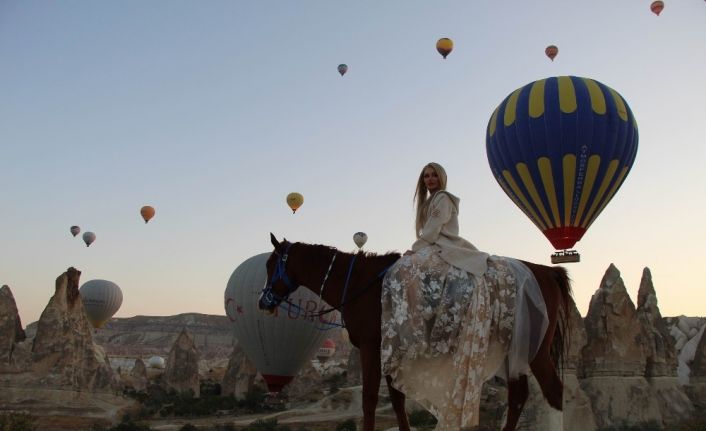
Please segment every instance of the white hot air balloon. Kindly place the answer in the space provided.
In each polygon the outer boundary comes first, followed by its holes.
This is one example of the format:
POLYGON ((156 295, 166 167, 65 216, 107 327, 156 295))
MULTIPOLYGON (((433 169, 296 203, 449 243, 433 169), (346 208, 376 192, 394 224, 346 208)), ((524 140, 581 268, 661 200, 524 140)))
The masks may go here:
POLYGON ((82 300, 87 318, 95 328, 101 328, 119 309, 123 300, 122 292, 118 285, 108 280, 94 279, 86 282, 78 289, 82 300))
POLYGON ((313 357, 332 326, 331 322, 341 321, 338 312, 327 314, 322 318, 313 318, 311 314, 330 306, 306 288, 301 287, 289 296, 289 301, 298 307, 284 303, 271 314, 263 313, 258 307, 258 299, 267 280, 266 262, 271 253, 263 253, 249 258, 237 267, 228 281, 224 296, 225 311, 232 324, 237 339, 248 359, 254 363, 266 382, 269 390, 276 393, 289 383, 305 363, 313 357))
POLYGON ((88 247, 95 241, 96 237, 95 233, 88 231, 81 236, 86 244, 87 248, 88 247))
POLYGON ((160 369, 164 369, 165 365, 165 360, 163 357, 159 356, 153 356, 149 358, 147 362, 147 366, 150 368, 160 369))
POLYGON ((367 241, 368 237, 364 232, 356 232, 353 236, 353 240, 358 247, 362 248, 367 241))

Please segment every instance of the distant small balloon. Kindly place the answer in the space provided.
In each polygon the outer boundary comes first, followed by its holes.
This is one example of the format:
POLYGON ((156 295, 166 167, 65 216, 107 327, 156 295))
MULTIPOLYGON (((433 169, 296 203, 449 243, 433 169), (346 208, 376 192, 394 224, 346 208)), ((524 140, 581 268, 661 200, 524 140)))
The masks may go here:
POLYGON ((143 206, 140 211, 140 213, 145 222, 146 223, 147 223, 154 217, 155 213, 155 209, 151 206, 143 206))
POLYGON ((338 71, 342 77, 347 71, 348 69, 348 66, 345 64, 340 64, 338 67, 338 71))
POLYGON ((95 241, 96 237, 95 233, 88 231, 81 236, 86 244, 87 248, 88 247, 95 241))
POLYGON ((74 238, 76 236, 80 233, 81 230, 79 226, 77 226, 73 225, 75 226, 71 226, 70 231, 74 238))
POLYGON ((659 16, 662 11, 664 8, 664 2, 659 0, 652 2, 650 8, 652 12, 659 16))
POLYGON ((442 38, 437 41, 436 48, 438 52, 442 55, 445 60, 447 56, 453 49, 453 42, 451 39, 447 38, 442 38))
POLYGON ((358 247, 361 248, 364 246, 367 241, 368 237, 364 232, 356 232, 353 236, 353 240, 358 247))
POLYGON ((545 50, 545 54, 553 61, 556 56, 557 56, 558 52, 558 47, 554 45, 548 45, 545 50))
POLYGON ((293 193, 288 194, 286 200, 286 201, 288 205, 292 210, 295 214, 297 210, 301 207, 304 202, 304 198, 302 194, 295 192, 291 192, 293 193))

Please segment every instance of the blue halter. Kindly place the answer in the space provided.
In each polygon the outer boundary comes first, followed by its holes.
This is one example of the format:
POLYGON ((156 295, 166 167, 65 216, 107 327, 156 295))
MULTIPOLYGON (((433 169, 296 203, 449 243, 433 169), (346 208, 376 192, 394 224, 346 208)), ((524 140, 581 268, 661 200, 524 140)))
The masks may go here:
POLYGON ((277 307, 280 303, 288 298, 290 294, 294 292, 299 286, 290 279, 286 272, 286 264, 290 248, 293 244, 289 243, 283 255, 281 255, 275 250, 274 254, 280 257, 277 262, 276 266, 271 278, 263 290, 261 300, 263 304, 269 308, 277 307), (287 292, 283 295, 278 294, 272 290, 272 285, 280 280, 283 282, 287 288, 287 292))

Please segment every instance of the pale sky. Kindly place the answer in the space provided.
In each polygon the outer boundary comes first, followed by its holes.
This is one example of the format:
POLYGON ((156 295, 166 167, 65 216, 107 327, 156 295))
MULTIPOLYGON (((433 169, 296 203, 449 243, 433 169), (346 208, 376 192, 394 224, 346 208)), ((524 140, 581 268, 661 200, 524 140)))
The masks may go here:
POLYGON ((552 245, 503 192, 491 174, 485 151, 485 130, 493 110, 511 91, 532 81, 552 76, 573 75, 596 79, 618 91, 630 105, 641 133, 637 158, 623 186, 576 247, 582 262, 568 265, 578 308, 584 314, 610 262, 618 267, 634 302, 644 266, 651 269, 662 315, 706 315, 706 287, 703 278, 706 208, 706 2, 698 0, 667 1, 659 18, 650 11, 650 1, 484 1, 370 0, 350 2, 325 0, 217 1, 0 0, 0 283, 11 287, 24 325, 37 319, 53 293, 55 278, 72 265, 82 270, 82 282, 99 277, 119 284, 125 299, 117 317, 195 312, 224 315, 223 294, 232 271, 248 257, 271 250, 269 231, 293 241, 327 244, 352 252, 354 232, 367 232, 369 252, 405 251, 414 241, 413 192, 418 173, 429 160, 441 163, 449 174, 449 190, 460 197, 461 234, 485 252, 549 264, 552 245), (68 232, 74 223, 98 236, 91 248, 68 232), (304 194, 305 204, 293 216, 284 197, 294 190, 304 194), (455 49, 444 61, 434 48, 440 37, 453 38, 455 49), (154 205, 157 216, 146 226, 138 213, 141 205, 154 205), (560 48, 553 63, 543 53, 550 43, 560 48), (342 78, 335 69, 341 62, 350 67, 342 78))

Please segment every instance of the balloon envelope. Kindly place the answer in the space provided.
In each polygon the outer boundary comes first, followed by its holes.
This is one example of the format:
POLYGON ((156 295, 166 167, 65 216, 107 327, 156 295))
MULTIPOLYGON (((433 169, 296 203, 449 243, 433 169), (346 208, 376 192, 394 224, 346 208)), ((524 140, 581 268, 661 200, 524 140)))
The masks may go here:
POLYGON ((494 111, 488 125, 486 137, 486 148, 489 165, 495 178, 505 192, 545 235, 556 249, 568 249, 578 241, 613 197, 625 179, 636 157, 638 145, 638 131, 636 121, 626 101, 614 90, 595 80, 571 76, 562 76, 539 80, 528 84, 511 93, 494 111))
POLYGON ((652 1, 650 8, 652 12, 659 16, 661 12, 664 8, 664 4, 663 1, 658 0, 653 2, 652 1))
POLYGON ((444 59, 446 58, 449 53, 453 50, 453 42, 451 39, 447 38, 442 38, 437 41, 436 46, 437 51, 442 55, 444 59))
POLYGON ((356 232, 353 236, 353 240, 358 247, 362 248, 367 241, 368 237, 366 236, 368 235, 363 232, 356 232))
POLYGON ((94 279, 86 282, 80 287, 79 291, 84 307, 87 318, 95 328, 101 328, 119 309, 123 300, 122 292, 118 285, 108 280, 94 279))
POLYGON ((271 392, 279 392, 286 384, 290 382, 300 369, 317 351, 331 326, 328 322, 332 319, 338 319, 338 312, 323 316, 326 322, 319 318, 311 318, 311 314, 323 308, 328 308, 327 304, 319 300, 318 296, 302 286, 290 295, 290 301, 301 309, 288 305, 277 308, 274 314, 267 314, 258 309, 257 302, 267 278, 265 264, 271 253, 263 253, 249 258, 237 267, 228 281, 224 295, 225 311, 233 326, 235 335, 245 354, 254 364, 265 380, 271 392))
POLYGON ((554 59, 558 53, 558 47, 554 45, 548 45, 545 50, 545 54, 553 61, 554 59))
POLYGON ((150 368, 163 369, 165 366, 165 360, 163 357, 159 356, 153 356, 149 358, 147 362, 147 366, 150 368))
POLYGON ((297 209, 299 209, 304 202, 304 198, 302 194, 295 192, 293 192, 287 195, 286 201, 289 207, 292 209, 293 213, 296 213, 297 209))
POLYGON ((75 225, 70 227, 70 231, 74 238, 76 236, 80 233, 81 230, 79 226, 75 226, 75 225))
POLYGON ((140 213, 146 224, 147 223, 154 217, 156 211, 155 210, 152 206, 143 206, 140 211, 140 213))
POLYGON ((338 67, 338 71, 342 77, 347 71, 348 69, 348 66, 345 64, 340 64, 338 67))
POLYGON ((83 239, 87 246, 88 247, 95 241, 96 237, 96 236, 93 232, 87 231, 82 236, 83 239))

